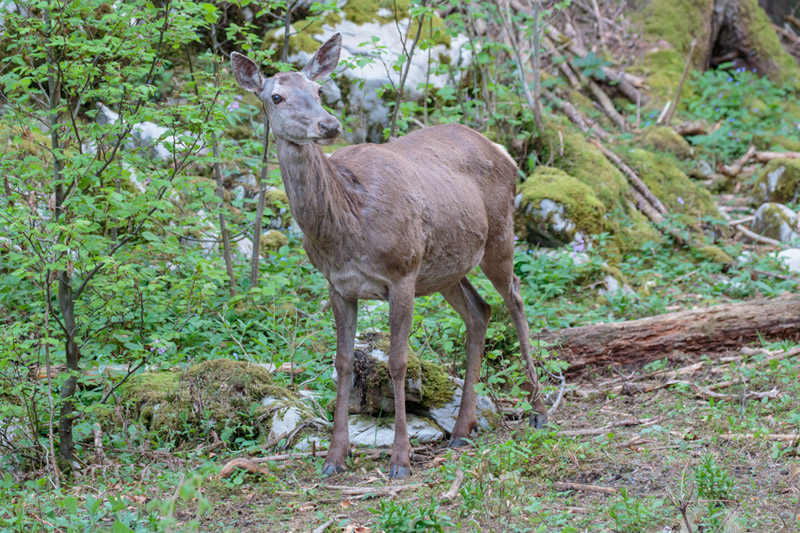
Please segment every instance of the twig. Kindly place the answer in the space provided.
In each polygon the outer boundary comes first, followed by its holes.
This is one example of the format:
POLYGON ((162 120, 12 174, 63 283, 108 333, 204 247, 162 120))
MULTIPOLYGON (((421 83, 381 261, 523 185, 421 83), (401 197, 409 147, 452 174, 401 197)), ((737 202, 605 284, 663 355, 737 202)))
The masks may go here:
POLYGON ((785 245, 781 242, 771 238, 760 235, 748 229, 741 224, 736 224, 735 229, 751 239, 761 243, 773 246, 782 247, 785 245))
POLYGON ((674 101, 674 105, 670 108, 664 120, 664 125, 669 126, 672 119, 673 115, 679 104, 682 91, 685 80, 690 67, 693 55, 697 44, 696 39, 692 39, 691 45, 684 67, 677 89, 674 101))
POLYGON ((462 469, 458 468, 455 473, 455 478, 452 483, 450 487, 446 492, 441 495, 441 499, 445 502, 453 501, 457 497, 459 493, 460 488, 463 483, 464 479, 464 473, 462 469))
POLYGON ((575 491, 594 492, 604 494, 616 495, 619 491, 615 488, 593 485, 569 482, 553 482, 553 488, 560 491, 575 491))
POLYGON ((728 177, 735 178, 739 174, 746 163, 753 157, 756 152, 756 149, 754 145, 750 145, 746 153, 739 158, 731 165, 722 165, 720 168, 720 172, 728 177))
POLYGON ((321 485, 321 488, 338 491, 345 495, 352 496, 374 495, 378 496, 391 494, 410 489, 417 489, 423 486, 420 484, 409 484, 407 485, 392 485, 381 487, 361 487, 338 485, 321 485))
POLYGON ((606 158, 613 162, 627 177, 633 187, 642 194, 649 203, 663 216, 667 215, 668 211, 656 196, 652 192, 646 184, 641 180, 631 168, 614 153, 609 150, 596 140, 589 140, 599 148, 606 158))
POLYGON ((331 519, 329 520, 318 527, 314 529, 312 533, 322 533, 330 526, 335 522, 335 519, 331 519))
POLYGON ((255 461, 242 458, 237 458, 228 462, 221 470, 218 475, 218 479, 225 479, 229 477, 238 469, 244 470, 257 475, 269 475, 269 469, 256 463, 255 461))
POLYGON ((763 434, 741 433, 729 433, 718 435, 718 438, 736 441, 745 439, 748 440, 764 440, 782 442, 788 442, 793 443, 800 440, 800 435, 796 434, 763 434))
POLYGON ((762 163, 766 163, 772 160, 777 159, 800 159, 800 152, 782 152, 758 151, 752 156, 755 160, 762 163))

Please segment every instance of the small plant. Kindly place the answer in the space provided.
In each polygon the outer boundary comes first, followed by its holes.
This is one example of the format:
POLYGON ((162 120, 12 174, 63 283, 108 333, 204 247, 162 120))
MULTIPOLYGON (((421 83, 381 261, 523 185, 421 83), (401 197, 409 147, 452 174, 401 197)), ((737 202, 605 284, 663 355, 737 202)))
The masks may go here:
POLYGON ((369 511, 377 515, 377 523, 379 531, 403 533, 417 533, 431 531, 444 532, 444 528, 455 526, 448 515, 439 510, 439 503, 432 497, 428 504, 411 509, 409 503, 404 503, 393 501, 381 501, 379 509, 369 508, 369 511))
POLYGON ((614 520, 617 531, 636 532, 649 531, 653 529, 653 523, 664 515, 663 502, 659 499, 649 500, 629 495, 625 488, 621 488, 617 499, 608 509, 608 514, 614 520))
POLYGON ((713 532, 722 527, 726 519, 725 507, 727 502, 734 499, 734 493, 735 483, 733 479, 716 461, 715 457, 711 454, 706 454, 694 472, 696 486, 699 500, 705 502, 708 515, 705 519, 706 524, 713 532))

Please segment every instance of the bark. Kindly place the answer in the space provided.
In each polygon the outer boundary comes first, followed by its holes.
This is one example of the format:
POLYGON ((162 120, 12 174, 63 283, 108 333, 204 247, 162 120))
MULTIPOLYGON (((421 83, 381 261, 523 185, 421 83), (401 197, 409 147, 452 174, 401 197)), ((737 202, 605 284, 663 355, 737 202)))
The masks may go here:
POLYGON ((693 353, 719 352, 761 339, 800 339, 800 294, 787 293, 773 299, 761 299, 747 302, 728 304, 671 313, 632 321, 608 324, 598 324, 545 332, 539 338, 544 344, 557 345, 558 356, 570 363, 569 372, 578 371, 589 365, 618 365, 641 364, 670 355, 674 352, 693 353))

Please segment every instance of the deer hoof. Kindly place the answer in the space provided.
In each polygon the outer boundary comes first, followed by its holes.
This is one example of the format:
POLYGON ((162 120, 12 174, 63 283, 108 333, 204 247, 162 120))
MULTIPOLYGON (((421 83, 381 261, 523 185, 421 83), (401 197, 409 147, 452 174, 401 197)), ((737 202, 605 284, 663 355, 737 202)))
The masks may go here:
POLYGON ((529 418, 529 424, 531 428, 538 429, 542 429, 547 422, 547 413, 532 413, 529 418))
POLYGON ((327 462, 323 465, 322 472, 322 476, 326 477, 338 474, 346 471, 346 467, 342 464, 332 463, 327 463, 327 462))
POLYGON ((468 439, 459 437, 452 437, 448 443, 447 446, 450 448, 463 447, 468 446, 471 444, 468 439))
POLYGON ((408 467, 400 465, 390 465, 389 474, 390 479, 400 479, 408 477, 411 473, 411 469, 408 467))

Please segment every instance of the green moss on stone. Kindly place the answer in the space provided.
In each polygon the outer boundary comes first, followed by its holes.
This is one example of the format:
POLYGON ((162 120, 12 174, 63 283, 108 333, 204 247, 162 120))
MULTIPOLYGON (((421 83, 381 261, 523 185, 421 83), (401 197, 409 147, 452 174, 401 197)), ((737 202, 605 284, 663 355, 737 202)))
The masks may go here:
POLYGON ((671 213, 677 213, 685 216, 684 223, 695 225, 702 217, 709 216, 717 217, 718 213, 714 202, 709 192, 692 181, 681 169, 677 160, 669 155, 636 148, 625 153, 623 158, 630 167, 634 170, 666 208, 671 213))
POLYGON ((213 429, 219 432, 226 428, 230 428, 251 438, 268 436, 270 423, 269 408, 261 404, 262 400, 268 396, 289 401, 293 399, 287 391, 273 384, 270 372, 264 367, 244 362, 225 359, 215 359, 189 367, 185 372, 158 372, 133 375, 123 386, 123 399, 133 417, 143 423, 151 430, 167 438, 178 439, 213 429))
POLYGON ((669 127, 656 126, 648 128, 644 131, 641 141, 644 146, 660 151, 670 153, 681 159, 689 159, 693 154, 693 149, 685 139, 673 129, 669 127))
POLYGON ((749 37, 751 41, 747 44, 754 49, 761 63, 769 66, 768 77, 774 81, 789 85, 795 89, 800 89, 800 68, 794 58, 783 47, 777 34, 772 27, 772 23, 766 13, 758 4, 758 0, 739 0, 738 4, 740 17, 743 25, 749 28, 750 32, 749 37))
POLYGON ((702 61, 706 55, 710 40, 711 29, 710 25, 711 17, 714 7, 714 0, 651 0, 641 14, 644 22, 644 36, 653 42, 664 40, 674 47, 680 62, 679 75, 691 47, 692 40, 696 38, 697 46, 693 58, 695 68, 702 68, 702 61))
POLYGON ((522 196, 520 207, 515 210, 515 229, 517 236, 534 244, 554 245, 548 241, 554 240, 558 241, 555 245, 565 244, 572 241, 577 230, 587 235, 602 233, 605 229, 605 206, 596 197, 592 188, 557 168, 539 166, 527 180, 518 186, 517 193, 522 196), (564 207, 564 217, 574 223, 574 227, 551 236, 552 228, 551 217, 555 214, 550 212, 545 220, 537 219, 530 214, 530 209, 539 209, 542 201, 548 199, 564 207))
POLYGON ((660 234, 649 222, 626 198, 629 193, 629 186, 627 180, 617 168, 605 158, 596 146, 588 142, 581 133, 571 131, 570 127, 551 120, 546 130, 533 140, 533 146, 540 161, 548 161, 550 165, 560 169, 591 188, 597 198, 606 209, 605 227, 614 237, 614 241, 609 243, 607 260, 614 262, 619 259, 619 252, 638 250, 644 243, 661 239, 660 234))
POLYGON ((754 186, 753 195, 758 203, 770 201, 784 204, 794 202, 800 195, 800 159, 785 159, 781 158, 770 161, 759 173, 754 186))
POLYGON ((720 248, 714 245, 707 245, 695 248, 694 251, 701 259, 721 264, 731 264, 734 262, 733 258, 720 248))
MULTIPOLYGON (((640 74, 646 77, 649 88, 648 94, 654 96, 648 107, 660 107, 667 102, 674 99, 679 81, 685 64, 685 58, 677 51, 671 48, 652 51, 645 54, 643 65, 638 69, 634 69, 640 74)), ((686 83, 683 88, 680 109, 689 101, 694 98, 691 84, 686 83)))

